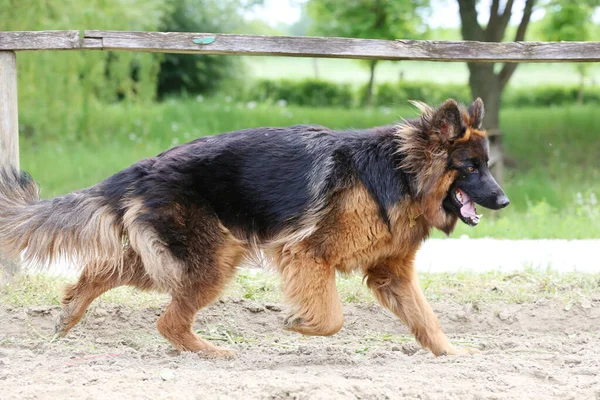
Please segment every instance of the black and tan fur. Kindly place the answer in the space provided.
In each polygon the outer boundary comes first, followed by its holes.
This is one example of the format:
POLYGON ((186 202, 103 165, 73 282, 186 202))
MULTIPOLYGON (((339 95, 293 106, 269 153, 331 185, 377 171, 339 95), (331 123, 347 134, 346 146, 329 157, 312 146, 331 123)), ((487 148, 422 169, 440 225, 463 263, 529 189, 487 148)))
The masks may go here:
POLYGON ((419 343, 437 355, 454 354, 458 351, 449 343, 419 287, 414 266, 415 253, 433 227, 450 234, 459 216, 451 200, 451 190, 462 185, 479 204, 496 209, 509 203, 487 170, 487 139, 480 127, 484 106, 478 98, 467 110, 450 99, 437 109, 416 102, 422 116, 396 125, 363 130, 335 132, 320 126, 251 129, 198 139, 137 163, 93 187, 50 200, 39 200, 37 185, 27 176, 4 171, 0 180, 0 250, 34 264, 46 264, 64 256, 85 266, 77 283, 67 286, 62 302, 64 307, 55 329, 63 336, 79 321, 89 304, 105 291, 123 285, 171 293, 172 301, 157 323, 158 329, 176 348, 216 356, 229 356, 229 350, 217 348, 191 331, 196 312, 216 299, 241 263, 261 253, 282 275, 283 291, 290 308, 284 328, 307 335, 332 335, 342 328, 344 320, 335 282, 336 272, 360 271, 380 302, 407 324, 419 343), (481 176, 470 175, 474 164, 481 176))

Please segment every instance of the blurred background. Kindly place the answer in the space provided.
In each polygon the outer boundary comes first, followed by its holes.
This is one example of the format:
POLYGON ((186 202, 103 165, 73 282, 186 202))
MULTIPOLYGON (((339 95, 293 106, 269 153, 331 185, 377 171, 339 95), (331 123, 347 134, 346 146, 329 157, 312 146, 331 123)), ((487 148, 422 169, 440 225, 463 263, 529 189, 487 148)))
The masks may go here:
MULTIPOLYGON (((328 59, 186 55, 90 51, 49 51, 18 53, 19 112, 22 168, 39 180, 45 198, 89 186, 140 159, 200 136, 253 127, 313 123, 339 129, 360 128, 388 124, 417 115, 407 102, 412 98, 436 105, 451 96, 465 103, 480 95, 486 104, 485 128, 502 131, 505 154, 504 186, 513 203, 506 210, 485 217, 476 229, 459 224, 455 236, 484 237, 511 239, 577 239, 600 238, 600 64, 478 64, 430 62, 381 62, 328 59)), ((600 0, 484 0, 93 0, 0 0, 0 31, 74 29, 206 32, 272 35, 315 35, 386 39, 476 40, 487 41, 600 41, 600 0)))

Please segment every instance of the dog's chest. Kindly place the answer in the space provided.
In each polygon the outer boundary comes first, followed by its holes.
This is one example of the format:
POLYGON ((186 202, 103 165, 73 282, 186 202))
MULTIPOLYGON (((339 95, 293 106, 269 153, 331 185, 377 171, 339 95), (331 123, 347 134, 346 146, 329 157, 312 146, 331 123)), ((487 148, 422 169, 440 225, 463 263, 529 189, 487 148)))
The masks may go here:
POLYGON ((413 255, 428 232, 426 224, 418 206, 411 203, 400 203, 389 210, 390 225, 386 223, 377 205, 363 188, 359 187, 348 194, 335 212, 323 219, 320 228, 309 240, 310 245, 317 254, 329 265, 334 265, 339 271, 348 272, 355 269, 365 268, 383 259, 400 255, 413 255))

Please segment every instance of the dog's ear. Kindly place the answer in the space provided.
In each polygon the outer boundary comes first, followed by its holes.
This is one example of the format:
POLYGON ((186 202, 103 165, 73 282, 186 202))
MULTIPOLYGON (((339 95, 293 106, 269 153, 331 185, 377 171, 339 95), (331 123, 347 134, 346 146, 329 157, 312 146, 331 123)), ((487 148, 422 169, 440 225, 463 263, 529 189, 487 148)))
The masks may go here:
POLYGON ((482 99, 478 97, 473 103, 469 106, 468 111, 470 118, 470 124, 472 128, 479 129, 481 128, 484 115, 484 105, 482 99))
POLYGON ((465 132, 465 128, 463 127, 460 109, 456 101, 452 99, 447 99, 434 113, 431 122, 432 128, 440 137, 445 142, 454 140, 460 138, 465 132))

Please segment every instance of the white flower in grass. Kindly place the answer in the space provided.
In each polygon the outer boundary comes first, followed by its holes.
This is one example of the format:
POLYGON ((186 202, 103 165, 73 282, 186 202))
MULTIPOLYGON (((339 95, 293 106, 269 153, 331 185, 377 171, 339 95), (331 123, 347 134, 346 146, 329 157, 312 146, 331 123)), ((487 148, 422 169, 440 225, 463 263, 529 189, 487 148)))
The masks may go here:
POLYGON ((128 138, 132 141, 136 141, 137 137, 137 135, 133 132, 131 132, 128 137, 130 137, 128 138))
POLYGON ((257 102, 253 101, 249 101, 251 102, 248 102, 246 106, 248 109, 252 109, 256 108, 257 104, 257 102))
POLYGON ((228 103, 232 101, 232 98, 230 96, 226 96, 225 99, 226 102, 228 103))
POLYGON ((171 128, 173 132, 177 132, 179 129, 179 125, 175 122, 174 121, 171 125, 171 128))
POLYGON ((281 107, 286 107, 287 105, 287 101, 283 99, 279 100, 278 99, 277 104, 281 107))
POLYGON ((197 97, 195 98, 197 102, 202 102, 204 101, 204 97, 201 95, 197 95, 199 96, 195 96, 197 97))
POLYGON ((174 137, 171 142, 171 146, 177 146, 180 142, 179 138, 178 137, 174 137))

